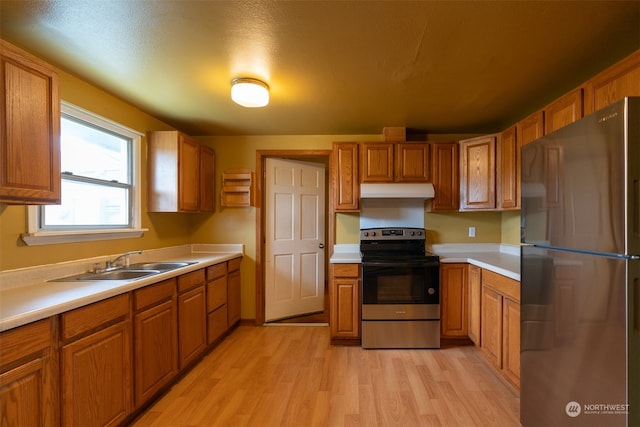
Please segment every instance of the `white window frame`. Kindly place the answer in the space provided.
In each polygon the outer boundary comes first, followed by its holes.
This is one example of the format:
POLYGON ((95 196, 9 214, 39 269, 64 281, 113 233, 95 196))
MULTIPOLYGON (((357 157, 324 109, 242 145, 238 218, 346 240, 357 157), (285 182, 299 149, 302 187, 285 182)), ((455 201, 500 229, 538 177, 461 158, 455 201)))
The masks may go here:
POLYGON ((29 246, 79 242, 131 238, 141 237, 147 229, 141 228, 141 215, 142 211, 141 198, 142 189, 141 172, 141 141, 143 134, 134 130, 66 102, 61 101, 61 112, 86 122, 130 138, 132 142, 131 153, 133 157, 131 164, 132 169, 131 222, 130 227, 124 228, 90 228, 70 230, 43 230, 40 226, 40 206, 29 206, 27 214, 27 233, 22 234, 22 240, 29 246))

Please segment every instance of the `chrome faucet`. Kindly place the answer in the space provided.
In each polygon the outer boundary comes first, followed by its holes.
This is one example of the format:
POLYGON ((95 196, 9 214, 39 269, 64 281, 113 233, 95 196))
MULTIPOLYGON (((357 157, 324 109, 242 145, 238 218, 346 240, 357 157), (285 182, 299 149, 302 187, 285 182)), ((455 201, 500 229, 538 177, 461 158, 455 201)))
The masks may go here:
POLYGON ((129 266, 129 256, 133 254, 142 254, 143 250, 139 250, 135 251, 130 251, 118 256, 115 259, 106 261, 105 264, 105 268, 101 271, 108 271, 129 266), (124 265, 118 265, 117 262, 122 258, 124 258, 124 265))

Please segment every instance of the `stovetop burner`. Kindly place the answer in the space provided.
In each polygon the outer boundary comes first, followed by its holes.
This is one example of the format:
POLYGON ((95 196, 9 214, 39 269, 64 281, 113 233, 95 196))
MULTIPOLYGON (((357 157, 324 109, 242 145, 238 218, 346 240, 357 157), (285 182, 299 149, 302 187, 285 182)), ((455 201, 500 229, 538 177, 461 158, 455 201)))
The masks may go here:
POLYGON ((360 249, 363 262, 381 261, 392 262, 423 261, 428 260, 435 261, 439 260, 439 257, 425 252, 425 230, 420 228, 412 228, 394 227, 392 228, 377 228, 363 229, 359 232, 361 237, 360 244, 360 249))

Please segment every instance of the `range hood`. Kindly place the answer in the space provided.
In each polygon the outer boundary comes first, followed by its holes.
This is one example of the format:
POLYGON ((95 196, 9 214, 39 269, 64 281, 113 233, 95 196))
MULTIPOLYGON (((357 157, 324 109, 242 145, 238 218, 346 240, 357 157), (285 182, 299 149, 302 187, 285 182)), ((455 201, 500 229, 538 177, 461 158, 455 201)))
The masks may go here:
POLYGON ((430 199, 434 197, 435 193, 433 184, 429 183, 363 183, 360 187, 360 197, 365 199, 370 198, 392 198, 396 199, 400 198, 407 199, 430 199))

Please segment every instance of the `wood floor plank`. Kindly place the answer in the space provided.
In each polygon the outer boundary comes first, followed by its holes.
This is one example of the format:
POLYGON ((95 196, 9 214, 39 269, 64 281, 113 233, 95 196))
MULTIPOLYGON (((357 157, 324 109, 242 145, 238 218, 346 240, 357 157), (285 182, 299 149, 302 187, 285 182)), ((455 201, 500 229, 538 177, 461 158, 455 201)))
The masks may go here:
POLYGON ((212 426, 245 426, 276 427, 419 426, 519 426, 519 394, 511 385, 498 375, 473 346, 448 347, 437 350, 367 350, 354 346, 330 346, 329 327, 283 325, 264 327, 240 326, 133 423, 133 427, 212 426))

